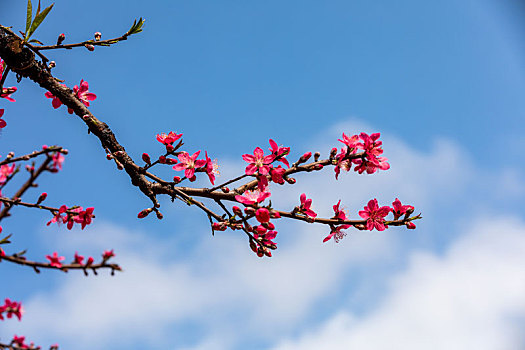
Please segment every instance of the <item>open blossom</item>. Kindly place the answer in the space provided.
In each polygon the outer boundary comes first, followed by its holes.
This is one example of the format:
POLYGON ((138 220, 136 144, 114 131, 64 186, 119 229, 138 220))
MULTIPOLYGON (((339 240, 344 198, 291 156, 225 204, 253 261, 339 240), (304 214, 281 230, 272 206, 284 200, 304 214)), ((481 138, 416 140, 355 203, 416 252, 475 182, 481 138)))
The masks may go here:
MULTIPOLYGON (((62 104, 62 101, 57 97, 50 92, 48 91, 44 94, 45 96, 45 97, 49 99, 50 97, 52 100, 52 105, 54 109, 55 109, 59 108, 62 104)), ((65 86, 65 84, 61 84, 64 86, 65 86)))
POLYGON ((81 209, 78 214, 78 215, 74 217, 74 221, 81 224, 81 228, 82 230, 86 227, 84 226, 91 224, 93 215, 94 207, 90 207, 85 210, 84 211, 82 207, 79 208, 81 209))
POLYGON ((400 217, 402 215, 406 213, 408 209, 414 210, 414 207, 410 205, 402 205, 399 199, 397 197, 394 202, 392 204, 393 208, 393 212, 394 216, 396 219, 400 217))
POLYGON ((254 155, 246 154, 242 155, 242 159, 249 163, 245 170, 246 175, 252 175, 258 172, 262 175, 267 175, 270 170, 269 164, 275 159, 275 155, 271 154, 264 157, 264 151, 258 146, 254 151, 254 155))
POLYGON ((207 174, 212 185, 214 185, 215 177, 216 173, 218 176, 219 172, 218 169, 219 167, 216 160, 212 162, 212 160, 208 157, 207 152, 206 150, 205 152, 205 159, 206 163, 205 166, 206 174, 207 174))
POLYGON ((359 137, 358 135, 354 135, 350 137, 348 137, 344 132, 342 135, 342 140, 340 139, 337 140, 345 144, 350 150, 355 149, 357 149, 359 145, 359 137))
POLYGON ((6 313, 6 317, 10 319, 12 316, 16 316, 20 322, 22 315, 23 311, 21 303, 19 302, 12 301, 8 298, 6 298, 4 304, 5 305, 0 305, 0 320, 4 320, 3 313, 6 313))
MULTIPOLYGON (((80 83, 80 86, 75 85, 73 89, 73 91, 75 95, 84 105, 89 107, 90 105, 89 101, 94 101, 97 97, 95 94, 88 91, 89 87, 89 86, 88 82, 82 79, 80 83)), ((68 107, 68 111, 71 115, 73 113, 73 109, 69 108, 68 107)))
POLYGON ((270 213, 268 209, 266 208, 258 208, 255 215, 258 222, 259 221, 261 223, 268 223, 270 220, 270 213))
POLYGON ((57 171, 62 170, 62 163, 64 162, 65 158, 60 152, 55 152, 52 157, 52 163, 51 167, 55 172, 59 172, 57 171))
POLYGON ((15 334, 13 338, 11 341, 12 344, 17 346, 19 348, 23 349, 27 349, 30 347, 26 344, 25 343, 25 336, 21 336, 19 337, 16 335, 15 334))
POLYGON ((190 179, 194 177, 195 172, 195 168, 203 167, 206 163, 206 160, 196 160, 201 151, 197 151, 191 156, 186 152, 182 152, 177 156, 180 162, 172 168, 177 171, 185 170, 185 174, 186 178, 190 179))
POLYGON ((47 255, 46 258, 50 261, 50 265, 57 268, 61 268, 62 266, 61 261, 65 260, 65 257, 61 256, 60 255, 59 257, 57 252, 54 252, 53 255, 47 255))
POLYGON ((379 207, 377 199, 373 199, 369 201, 367 206, 365 206, 363 211, 359 211, 359 214, 362 218, 367 220, 366 224, 366 228, 371 231, 375 228, 379 231, 382 231, 389 227, 385 223, 385 218, 389 213, 392 209, 387 206, 379 207))
POLYGON ((81 265, 83 264, 84 256, 79 255, 76 251, 75 253, 74 258, 74 263, 81 265))
POLYGON ((176 141, 181 138, 183 134, 177 134, 172 131, 167 134, 165 133, 157 134, 156 139, 161 143, 165 145, 171 145, 176 141))
POLYGON ((257 189, 253 191, 247 191, 242 194, 244 195, 236 195, 235 198, 237 201, 246 205, 251 205, 262 202, 263 201, 267 198, 271 196, 271 192, 262 191, 262 192, 258 189, 257 189))
MULTIPOLYGON (((323 242, 327 242, 329 240, 333 238, 336 242, 337 244, 345 235, 346 237, 346 232, 342 232, 341 230, 349 229, 348 228, 352 225, 344 224, 333 228, 329 235, 323 239, 323 242)), ((338 203, 333 206, 334 214, 334 219, 338 219, 342 221, 344 221, 348 219, 345 212, 341 209, 339 208, 340 204, 341 201, 339 199, 338 203)))
POLYGON ((67 206, 63 205, 59 208, 58 212, 56 212, 54 216, 47 224, 48 227, 51 223, 53 223, 57 222, 59 224, 67 222, 67 214, 65 214, 67 210, 67 206))
POLYGON ((335 156, 335 161, 336 161, 334 169, 335 173, 335 176, 336 180, 337 180, 341 170, 342 169, 347 172, 351 169, 351 162, 349 159, 345 159, 347 153, 347 149, 346 148, 342 148, 340 153, 335 156))
POLYGON ((270 139, 269 141, 271 148, 269 149, 275 157, 276 160, 281 162, 287 166, 288 167, 289 167, 289 163, 287 159, 284 157, 289 154, 290 150, 290 147, 286 147, 278 146, 276 142, 274 140, 270 139))
POLYGON ((15 164, 7 165, 9 164, 5 164, 1 166, 0 167, 0 185, 5 183, 7 181, 7 177, 9 177, 15 170, 15 164))
POLYGON ((114 251, 113 249, 109 250, 106 250, 104 251, 102 256, 103 260, 107 260, 115 256, 114 251))
POLYGON ((361 174, 366 171, 369 175, 377 171, 377 169, 384 170, 388 170, 390 167, 386 157, 379 157, 383 152, 382 145, 382 141, 378 141, 381 133, 376 133, 369 135, 362 132, 358 137, 364 142, 359 144, 359 147, 363 149, 365 153, 365 159, 356 159, 352 162, 357 165, 354 170, 361 174))
POLYGON ((0 128, 4 128, 7 124, 4 120, 1 119, 4 113, 4 109, 0 109, 0 128))
POLYGON ((318 215, 311 209, 312 201, 312 199, 306 199, 306 195, 304 192, 300 197, 300 201, 301 203, 300 208, 300 212, 301 212, 307 216, 313 218, 314 218, 318 215))
POLYGON ((271 178, 273 182, 280 184, 284 184, 284 182, 285 182, 283 177, 286 170, 280 165, 276 168, 271 168, 270 171, 271 178))

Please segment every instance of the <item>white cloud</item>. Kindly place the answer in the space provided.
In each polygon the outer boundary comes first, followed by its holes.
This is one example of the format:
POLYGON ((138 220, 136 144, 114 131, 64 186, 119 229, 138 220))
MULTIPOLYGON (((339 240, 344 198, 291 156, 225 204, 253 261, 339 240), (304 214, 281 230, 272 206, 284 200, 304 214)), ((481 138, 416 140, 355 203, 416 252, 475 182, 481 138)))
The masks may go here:
POLYGON ((316 329, 305 332, 298 339, 282 341, 274 350, 309 349, 385 349, 389 348, 416 349, 517 349, 525 346, 521 331, 525 314, 525 280, 522 275, 525 270, 525 222, 512 217, 473 220, 474 224, 466 234, 455 242, 443 256, 427 252, 412 253, 410 264, 406 271, 392 278, 391 287, 383 302, 372 312, 362 317, 355 317, 351 311, 341 311, 316 329))

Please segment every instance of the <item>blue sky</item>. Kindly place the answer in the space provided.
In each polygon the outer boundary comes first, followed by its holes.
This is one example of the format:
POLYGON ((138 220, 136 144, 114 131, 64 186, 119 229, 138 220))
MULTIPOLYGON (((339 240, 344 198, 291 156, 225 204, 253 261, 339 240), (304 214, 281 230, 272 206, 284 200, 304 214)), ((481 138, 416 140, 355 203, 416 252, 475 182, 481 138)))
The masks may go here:
MULTIPOLYGON (((244 238, 233 231, 210 237, 206 217, 195 209, 163 200, 164 221, 135 219, 138 212, 150 204, 107 159, 97 140, 63 108, 54 111, 41 88, 26 80, 19 84, 14 103, 0 101, 8 125, 0 136, 0 154, 29 152, 45 144, 59 144, 71 150, 61 173, 45 177, 29 198, 47 190, 50 204, 95 206, 95 224, 83 231, 44 227, 49 217, 21 208, 1 226, 15 237, 14 249, 29 248, 29 256, 37 258, 57 249, 69 258, 78 250, 87 254, 113 247, 126 272, 114 277, 90 277, 46 271, 36 276, 31 270, 0 264, 2 280, 2 296, 25 302, 24 322, 10 322, 0 329, 0 340, 21 333, 43 345, 59 342, 64 348, 277 349, 305 349, 317 347, 381 349, 392 343, 410 349, 521 348, 525 341, 516 330, 523 326, 525 307, 520 297, 525 291, 522 275, 525 267, 524 166, 520 161, 525 144, 524 6, 518 1, 319 1, 191 1, 92 1, 87 7, 76 2, 59 2, 34 37, 51 44, 64 31, 68 43, 87 39, 99 30, 105 39, 123 34, 137 17, 147 18, 144 32, 110 48, 48 53, 58 63, 53 73, 71 87, 84 78, 98 97, 89 110, 109 124, 132 157, 161 152, 155 134, 172 130, 183 133, 187 151, 205 150, 219 162, 223 181, 243 170, 241 156, 257 147, 267 148, 269 137, 292 148, 292 159, 308 151, 328 152, 342 133, 381 132, 391 170, 365 177, 350 172, 336 182, 331 172, 298 178, 298 185, 275 189, 273 198, 286 208, 294 205, 303 191, 312 196, 316 210, 330 216, 331 205, 341 199, 353 216, 372 197, 388 205, 396 196, 420 209, 424 217, 414 232, 395 228, 382 233, 351 232, 340 244, 323 243, 324 229, 300 223, 279 223, 279 248, 272 259, 259 260, 250 252, 244 238)), ((22 31, 26 8, 22 1, 4 0, 0 23, 22 31)))

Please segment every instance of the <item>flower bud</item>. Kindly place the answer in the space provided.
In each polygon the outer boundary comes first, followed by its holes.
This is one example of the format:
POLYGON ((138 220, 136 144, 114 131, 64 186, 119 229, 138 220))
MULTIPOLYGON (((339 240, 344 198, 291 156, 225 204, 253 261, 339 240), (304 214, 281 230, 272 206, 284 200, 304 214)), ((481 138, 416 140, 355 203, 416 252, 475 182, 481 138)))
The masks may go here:
POLYGON ((411 221, 407 223, 406 222, 406 227, 409 229, 415 229, 416 227, 416 225, 411 221))
POLYGON ((101 33, 99 32, 95 32, 94 35, 95 41, 100 41, 101 39, 101 33))
POLYGON ((54 68, 55 66, 56 68, 56 62, 54 61, 50 61, 48 67, 50 69, 54 68))
POLYGON ((266 249, 265 248, 264 253, 267 257, 272 257, 272 254, 270 250, 266 249))
POLYGON ((156 211, 156 213, 157 219, 161 220, 163 219, 163 215, 160 211, 156 211))
POLYGON ((299 161, 300 163, 304 163, 305 162, 310 158, 312 154, 311 152, 308 152, 306 153, 302 156, 301 157, 299 161))
POLYGON ((113 159, 113 155, 109 153, 106 155, 107 160, 112 160, 113 159))
POLYGON ((221 188, 222 192, 225 193, 229 193, 229 191, 230 191, 228 187, 225 186, 221 188))
POLYGON ((65 35, 66 34, 62 33, 58 36, 57 41, 57 45, 61 45, 62 43, 65 39, 65 35))
POLYGON ((280 213, 276 211, 272 211, 271 214, 271 218, 281 218, 281 217, 280 213))
POLYGON ((320 156, 320 153, 319 152, 315 152, 314 155, 314 161, 317 162, 320 156))
POLYGON ((152 208, 149 208, 145 209, 140 212, 139 213, 137 217, 140 219, 145 217, 149 215, 153 210, 152 208))
POLYGON ((84 46, 89 50, 87 51, 94 51, 95 47, 93 45, 89 44, 85 44, 84 46))
POLYGON ((251 239, 250 240, 250 246, 251 250, 255 253, 257 253, 257 246, 255 242, 251 239))
POLYGON ((270 214, 267 208, 258 208, 256 212, 256 219, 261 223, 266 223, 270 221, 270 214))
POLYGON ((47 197, 47 193, 45 192, 43 192, 39 197, 36 204, 38 205, 39 204, 43 202, 47 197))
POLYGON ((244 210, 245 214, 250 215, 254 215, 256 211, 254 208, 250 207, 246 207, 244 210))
POLYGON ((166 157, 164 156, 160 156, 158 160, 160 162, 158 163, 165 164, 166 162, 166 157))
POLYGON ((235 215, 242 216, 242 212, 240 208, 238 206, 234 206, 233 205, 232 210, 235 215))
POLYGON ((296 183, 296 179, 294 178, 287 178, 289 177, 285 178, 286 182, 288 182, 290 184, 294 184, 296 183))
POLYGON ((142 156, 142 160, 149 165, 151 165, 151 161, 150 157, 147 153, 143 153, 142 156))
POLYGON ((176 185, 177 184, 181 182, 181 178, 178 176, 174 176, 173 181, 176 185))
POLYGON ((166 149, 168 153, 170 153, 174 150, 174 146, 171 144, 166 144, 166 149))
POLYGON ((258 247, 260 248, 257 250, 257 255, 258 257, 262 257, 264 256, 264 252, 263 252, 262 248, 258 247))

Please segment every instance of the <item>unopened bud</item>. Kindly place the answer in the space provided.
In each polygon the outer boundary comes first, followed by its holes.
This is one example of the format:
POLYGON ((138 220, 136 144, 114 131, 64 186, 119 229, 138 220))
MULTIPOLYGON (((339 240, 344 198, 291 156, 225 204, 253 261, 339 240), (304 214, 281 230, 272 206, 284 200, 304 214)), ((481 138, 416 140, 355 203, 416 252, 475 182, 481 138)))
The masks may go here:
POLYGON ((235 215, 242 216, 242 211, 238 206, 234 206, 233 205, 232 210, 235 215))
POLYGON ((315 152, 314 155, 314 161, 317 162, 320 156, 320 153, 319 152, 315 152))
POLYGON ((63 33, 59 35, 57 39, 57 45, 61 45, 62 43, 65 39, 65 34, 63 33))
POLYGON ((311 152, 308 152, 306 153, 302 156, 301 157, 299 160, 300 163, 304 163, 305 162, 310 158, 312 154, 311 152))
POLYGON ((290 184, 294 184, 296 183, 296 179, 295 178, 291 178, 287 177, 286 179, 285 177, 286 182, 288 182, 290 184))
POLYGON ((408 229, 415 229, 416 227, 416 225, 412 222, 411 221, 407 223, 406 226, 408 229))
POLYGON ((85 44, 84 46, 89 50, 87 51, 94 51, 95 47, 93 45, 89 44, 85 44))
POLYGON ((317 164, 315 165, 314 165, 313 169, 316 170, 321 170, 325 167, 321 164, 317 164))
POLYGON ((56 62, 54 61, 50 61, 48 67, 50 69, 54 68, 55 66, 56 68, 56 62))
POLYGON ((220 189, 224 192, 222 193, 229 193, 229 191, 230 191, 228 187, 225 186, 220 189))
POLYGON ((149 215, 152 211, 154 209, 150 208, 146 208, 148 209, 145 209, 140 212, 139 213, 137 217, 140 219, 145 217, 149 215))
POLYGON ((116 166, 117 164, 117 169, 119 170, 123 170, 124 168, 122 164, 116 160, 115 159, 116 166))
POLYGON ((263 257, 264 256, 264 252, 263 252, 262 248, 259 248, 257 252, 257 256, 259 257, 263 257))
POLYGON ((177 184, 181 182, 181 178, 178 176, 174 176, 173 181, 176 185, 177 184))
POLYGON ((254 215, 256 211, 254 208, 250 207, 246 207, 244 210, 244 212, 248 215, 254 215))
POLYGON ((112 154, 108 153, 106 156, 107 160, 112 160, 114 158, 112 154))
POLYGON ((332 148, 330 154, 330 158, 334 158, 337 153, 337 148, 333 147, 335 148, 332 148))
POLYGON ((257 253, 257 247, 256 243, 252 240, 250 238, 250 246, 251 250, 255 253, 257 253))
POLYGON ((177 160, 175 159, 170 158, 166 158, 166 164, 176 164, 177 162, 177 160))
POLYGON ((272 254, 270 250, 266 249, 265 248, 264 253, 267 257, 272 257, 272 254))
POLYGON ((160 211, 156 211, 157 220, 158 219, 160 220, 163 219, 163 215, 160 211))
POLYGON ((36 204, 38 205, 39 204, 43 202, 47 197, 47 193, 45 192, 41 194, 38 199, 36 204))
POLYGON ((101 39, 101 33, 99 32, 95 32, 94 35, 95 41, 100 41, 101 39))
POLYGON ((150 157, 147 153, 143 153, 142 156, 142 160, 149 165, 151 165, 151 161, 150 157))
POLYGON ((271 218, 281 218, 281 217, 280 213, 276 211, 272 211, 270 214, 271 218))
POLYGON ((194 175, 190 178, 189 179, 190 182, 194 182, 196 179, 196 175, 194 175))
POLYGON ((158 163, 165 164, 166 162, 166 157, 164 156, 160 156, 158 160, 160 162, 158 163))
POLYGON ((170 153, 174 150, 174 146, 171 144, 166 144, 166 149, 168 153, 170 153))
POLYGON ((8 159, 13 158, 15 154, 14 152, 9 152, 7 156, 5 157, 8 159))

